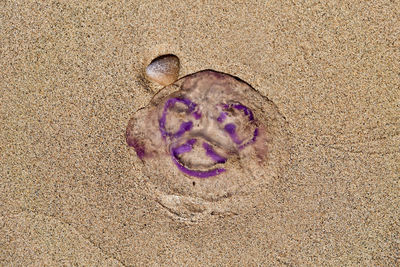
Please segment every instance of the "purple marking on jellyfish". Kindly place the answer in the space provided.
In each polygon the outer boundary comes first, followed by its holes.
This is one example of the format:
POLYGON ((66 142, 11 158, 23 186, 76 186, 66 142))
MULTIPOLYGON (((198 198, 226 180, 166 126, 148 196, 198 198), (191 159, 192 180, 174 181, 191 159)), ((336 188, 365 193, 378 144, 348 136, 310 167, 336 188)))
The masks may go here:
POLYGON ((192 111, 197 105, 188 99, 186 98, 171 98, 167 100, 164 106, 164 111, 169 108, 173 106, 176 102, 179 102, 184 104, 189 107, 190 110, 192 111))
POLYGON ((170 109, 176 102, 180 102, 184 104, 189 108, 189 112, 193 112, 193 111, 197 105, 188 99, 184 98, 171 98, 166 101, 161 118, 159 120, 159 129, 164 140, 167 136, 179 137, 185 132, 191 129, 192 125, 192 122, 185 122, 181 124, 180 128, 176 134, 171 133, 167 132, 165 126, 166 122, 166 118, 169 107, 170 109), (188 127, 189 123, 191 124, 190 128, 188 130, 184 130, 188 127))
POLYGON ((226 132, 227 131, 230 135, 234 135, 236 130, 236 126, 232 123, 228 123, 230 124, 226 124, 224 128, 226 132))
POLYGON ((175 156, 188 152, 190 152, 192 149, 193 144, 197 143, 196 142, 196 139, 191 139, 182 145, 172 149, 172 154, 175 156))
POLYGON ((228 133, 233 141, 237 144, 241 144, 243 142, 241 141, 240 141, 236 133, 236 125, 232 124, 234 123, 229 123, 224 126, 224 130, 228 133))
POLYGON ((259 131, 257 127, 254 131, 252 141, 253 142, 257 141, 256 140, 257 135, 258 137, 259 131))
POLYGON ((186 132, 192 129, 193 125, 192 121, 186 121, 188 122, 184 122, 180 125, 180 129, 174 134, 173 135, 174 138, 178 138, 184 134, 186 132))
MULTIPOLYGON (((218 168, 207 171, 191 170, 182 165, 177 157, 179 155, 187 152, 191 152, 193 144, 198 140, 195 139, 191 139, 182 145, 172 149, 171 152, 171 156, 174 163, 178 168, 181 171, 188 175, 200 178, 207 178, 213 176, 215 176, 225 171, 226 170, 222 168, 218 168)), ((215 153, 214 151, 215 155, 218 155, 215 153)))
POLYGON ((140 159, 143 159, 145 155, 145 149, 144 145, 139 142, 139 141, 134 138, 127 138, 126 140, 129 146, 132 146, 134 148, 137 155, 140 159))
POLYGON ((257 137, 259 133, 258 129, 257 127, 254 131, 252 139, 250 140, 246 143, 240 146, 239 145, 239 149, 242 149, 247 146, 254 143, 255 142, 257 137))
POLYGON ((225 112, 221 112, 218 118, 217 119, 218 122, 221 123, 226 119, 227 115, 227 113, 225 112))
POLYGON ((253 121, 254 120, 254 116, 251 110, 251 109, 244 105, 240 104, 223 104, 221 105, 225 110, 231 108, 232 108, 243 111, 245 115, 249 118, 249 121, 253 121))
POLYGON ((207 171, 191 170, 183 166, 179 161, 174 155, 172 155, 172 159, 175 165, 177 166, 179 170, 188 175, 193 176, 199 178, 206 178, 218 175, 223 172, 225 172, 225 169, 223 168, 218 168, 207 171))
POLYGON ((163 113, 163 116, 160 118, 159 123, 159 129, 163 138, 164 140, 168 134, 165 128, 165 125, 166 117, 163 113))
POLYGON ((206 151, 206 155, 207 155, 212 158, 215 162, 220 163, 224 163, 228 160, 227 159, 223 157, 216 153, 212 147, 212 146, 207 143, 203 143, 203 147, 206 151))
POLYGON ((232 107, 238 110, 242 110, 247 117, 248 115, 249 121, 253 121, 254 119, 253 113, 252 113, 251 109, 250 109, 247 107, 241 104, 233 104, 232 107))
POLYGON ((200 115, 202 114, 197 111, 196 111, 192 113, 195 119, 198 120, 200 119, 202 115, 200 115))

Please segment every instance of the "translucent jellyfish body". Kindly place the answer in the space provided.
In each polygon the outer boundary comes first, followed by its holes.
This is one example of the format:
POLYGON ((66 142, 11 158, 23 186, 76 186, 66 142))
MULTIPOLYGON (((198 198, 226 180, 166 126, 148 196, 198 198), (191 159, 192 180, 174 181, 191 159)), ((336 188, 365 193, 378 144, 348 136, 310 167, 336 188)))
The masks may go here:
POLYGON ((168 195, 177 195, 208 202, 214 202, 250 194, 272 179, 277 178, 288 158, 289 140, 284 120, 273 103, 261 95, 246 83, 232 76, 210 70, 206 70, 187 76, 164 88, 153 98, 149 105, 137 112, 129 122, 126 133, 127 144, 134 148, 138 157, 142 160, 145 173, 158 190, 168 195))

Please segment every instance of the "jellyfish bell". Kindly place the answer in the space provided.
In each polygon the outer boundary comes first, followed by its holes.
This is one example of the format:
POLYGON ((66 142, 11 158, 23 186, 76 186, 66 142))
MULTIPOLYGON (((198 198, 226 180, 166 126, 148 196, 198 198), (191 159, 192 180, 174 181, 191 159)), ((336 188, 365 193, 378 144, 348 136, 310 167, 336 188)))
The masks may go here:
POLYGON ((211 202, 217 202, 228 197, 243 196, 243 194, 249 194, 270 180, 279 176, 280 167, 288 157, 287 153, 289 144, 285 121, 271 101, 261 95, 248 84, 233 76, 210 70, 205 70, 183 77, 160 91, 145 108, 134 114, 127 127, 126 138, 128 145, 132 146, 143 163, 143 170, 153 184, 165 194, 181 194, 211 202))

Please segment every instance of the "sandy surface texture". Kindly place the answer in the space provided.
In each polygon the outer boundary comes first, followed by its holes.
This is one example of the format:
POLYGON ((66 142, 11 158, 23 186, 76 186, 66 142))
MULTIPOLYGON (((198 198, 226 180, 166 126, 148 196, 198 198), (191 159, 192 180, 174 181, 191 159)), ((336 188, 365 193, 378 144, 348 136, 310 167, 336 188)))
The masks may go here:
MULTIPOLYGON (((243 5, 230 1, 53 1, 0 1, 0 265, 155 266, 317 266, 396 266, 399 260, 400 148, 400 4, 395 1, 286 1, 247 1, 243 5), (180 77, 206 69, 211 69, 236 76, 250 84, 282 117, 289 141, 280 147, 288 154, 282 167, 277 161, 268 167, 280 167, 278 173, 242 194, 233 191, 223 198, 223 206, 218 200, 204 205, 187 192, 187 187, 174 186, 174 165, 168 166, 161 173, 171 173, 159 188, 153 179, 160 175, 144 169, 144 163, 126 143, 125 132, 132 115, 148 104, 161 86, 146 80, 144 70, 153 59, 161 54, 173 54, 180 58, 180 77)), ((228 183, 210 182, 220 193, 228 183)), ((188 177, 188 182, 205 187, 201 182, 188 177)), ((268 108, 261 117, 269 118, 268 108)), ((261 180, 255 168, 252 175, 261 180)), ((186 183, 180 174, 179 183, 186 183)), ((265 175, 265 168, 258 173, 265 175)))

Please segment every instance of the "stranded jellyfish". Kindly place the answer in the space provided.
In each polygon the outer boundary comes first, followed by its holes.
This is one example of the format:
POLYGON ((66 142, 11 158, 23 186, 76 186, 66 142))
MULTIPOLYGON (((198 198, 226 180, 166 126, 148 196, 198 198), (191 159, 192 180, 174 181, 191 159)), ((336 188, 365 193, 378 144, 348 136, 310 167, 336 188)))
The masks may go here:
POLYGON ((182 78, 158 92, 146 107, 137 111, 129 122, 126 133, 127 144, 134 148, 138 157, 142 160, 145 174, 157 189, 167 194, 177 194, 190 197, 195 197, 208 201, 215 201, 255 191, 270 180, 279 176, 280 169, 287 158, 288 139, 284 120, 273 103, 261 95, 246 83, 230 75, 209 70, 205 70, 182 78))

